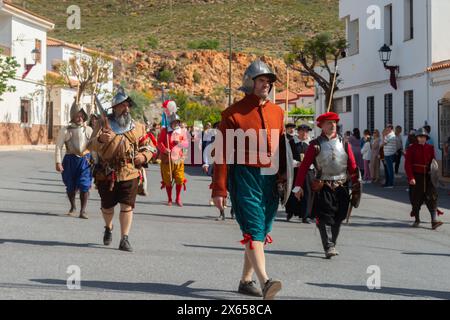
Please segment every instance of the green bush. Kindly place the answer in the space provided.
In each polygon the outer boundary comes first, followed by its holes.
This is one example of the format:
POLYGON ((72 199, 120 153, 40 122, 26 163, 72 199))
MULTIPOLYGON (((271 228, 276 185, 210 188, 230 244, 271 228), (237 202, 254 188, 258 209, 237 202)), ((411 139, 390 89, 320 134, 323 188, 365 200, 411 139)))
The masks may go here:
POLYGON ((195 84, 200 84, 201 80, 201 74, 196 71, 198 70, 195 70, 193 74, 193 80, 195 84))
POLYGON ((129 93, 129 97, 136 103, 135 107, 131 108, 131 114, 133 118, 137 120, 142 119, 145 109, 149 106, 151 101, 148 97, 145 92, 137 91, 134 90, 129 93))
POLYGON ((174 81, 175 77, 173 72, 169 70, 163 69, 165 70, 160 71, 158 76, 158 80, 162 81, 163 82, 170 82, 174 81))
POLYGON ((152 49, 156 49, 158 46, 158 41, 155 37, 151 36, 150 36, 148 37, 147 38, 147 46, 152 49))
POLYGON ((217 40, 195 40, 193 41, 189 41, 188 44, 188 48, 191 49, 207 49, 214 50, 218 49, 219 45, 219 41, 217 40))
POLYGON ((310 116, 315 114, 314 110, 311 108, 296 108, 298 107, 294 108, 289 112, 289 115, 301 115, 310 116))

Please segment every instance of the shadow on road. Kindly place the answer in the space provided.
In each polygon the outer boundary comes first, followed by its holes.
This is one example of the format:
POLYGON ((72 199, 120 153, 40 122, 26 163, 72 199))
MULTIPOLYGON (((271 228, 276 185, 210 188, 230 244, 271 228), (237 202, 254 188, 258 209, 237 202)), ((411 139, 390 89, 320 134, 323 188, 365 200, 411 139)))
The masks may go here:
POLYGON ((43 216, 62 217, 67 215, 50 214, 52 213, 44 212, 31 212, 23 211, 5 210, 0 210, 0 213, 15 214, 19 214, 34 215, 43 216))
MULTIPOLYGON (((156 201, 143 201, 137 200, 136 202, 141 204, 152 205, 163 205, 170 209, 171 207, 168 207, 166 201, 154 202, 156 201)), ((210 204, 187 203, 183 202, 183 207, 209 207, 213 208, 215 207, 208 205, 210 204)), ((179 207, 174 203, 172 207, 174 208, 175 208, 179 207)))
POLYGON ((208 178, 208 176, 204 174, 204 173, 201 166, 189 166, 185 165, 185 174, 191 176, 202 176, 208 178))
POLYGON ((43 193, 60 194, 66 194, 66 192, 53 191, 43 190, 24 189, 17 188, 0 188, 2 190, 20 191, 29 192, 38 192, 43 193))
POLYGON ((57 182, 61 182, 62 184, 62 179, 55 179, 39 178, 35 178, 31 177, 26 179, 31 180, 35 180, 44 181, 57 182))
POLYGON ((0 239, 0 244, 7 243, 14 243, 30 245, 47 246, 62 246, 71 247, 92 248, 102 248, 108 249, 98 244, 88 243, 81 244, 56 241, 46 241, 36 240, 14 239, 0 239))
POLYGON ((402 254, 409 255, 415 255, 420 256, 424 255, 429 256, 435 256, 450 257, 450 254, 440 253, 436 253, 418 252, 402 252, 402 254))
POLYGON ((31 185, 36 185, 49 186, 60 187, 64 187, 64 185, 62 181, 58 184, 45 183, 41 183, 25 181, 21 181, 22 184, 31 185))
POLYGON ((306 284, 319 287, 326 288, 333 288, 349 290, 356 291, 360 291, 374 293, 401 296, 411 298, 423 298, 446 299, 446 300, 450 299, 450 292, 419 289, 396 288, 392 287, 383 287, 378 290, 371 290, 366 286, 346 285, 334 284, 330 284, 306 283, 306 284))
POLYGON ((162 214, 146 213, 134 212, 134 214, 139 215, 151 216, 160 217, 174 218, 181 219, 188 219, 205 220, 209 220, 214 221, 214 219, 218 216, 184 216, 178 215, 162 214))
MULTIPOLYGON (((116 291, 139 292, 151 294, 167 295, 172 296, 179 296, 185 298, 208 299, 220 300, 228 298, 232 299, 236 299, 238 295, 237 293, 233 291, 208 289, 202 288, 191 288, 188 286, 195 282, 191 280, 181 285, 158 283, 142 283, 102 281, 82 281, 81 284, 82 289, 90 288, 91 289, 96 289, 116 291), (214 293, 223 293, 223 295, 214 295, 214 293)), ((30 281, 50 285, 67 287, 67 281, 56 279, 30 279, 30 281)))
MULTIPOLYGON (((300 256, 313 258, 326 259, 323 257, 323 253, 312 251, 309 252, 293 251, 271 250, 265 250, 265 254, 283 255, 292 256, 300 256), (319 256, 316 255, 321 255, 319 256)), ((183 246, 188 247, 196 248, 215 249, 221 250, 240 251, 244 252, 244 248, 225 247, 211 246, 195 245, 183 244, 183 246)))

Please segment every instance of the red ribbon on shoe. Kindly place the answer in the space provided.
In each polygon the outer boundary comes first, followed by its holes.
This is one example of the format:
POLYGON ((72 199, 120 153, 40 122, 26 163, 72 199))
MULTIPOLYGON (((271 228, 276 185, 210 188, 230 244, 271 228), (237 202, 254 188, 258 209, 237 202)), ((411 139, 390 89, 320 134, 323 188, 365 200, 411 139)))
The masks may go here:
POLYGON ((437 208, 437 212, 438 216, 444 215, 444 212, 438 209, 437 208))
POLYGON ((268 244, 272 244, 273 242, 273 241, 272 237, 268 234, 266 237, 264 244, 264 245, 268 244))
POLYGON ((249 241, 250 243, 250 250, 253 250, 254 248, 252 244, 253 240, 252 241, 252 236, 249 234, 244 234, 244 239, 239 242, 243 245, 246 245, 249 241))

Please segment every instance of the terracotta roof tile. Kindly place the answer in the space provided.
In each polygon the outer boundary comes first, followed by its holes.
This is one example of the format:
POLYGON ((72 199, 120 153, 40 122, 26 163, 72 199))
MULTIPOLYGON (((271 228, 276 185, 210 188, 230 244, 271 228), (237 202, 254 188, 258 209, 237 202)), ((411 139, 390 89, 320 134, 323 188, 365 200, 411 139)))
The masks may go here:
POLYGON ((431 67, 427 68, 427 71, 431 72, 436 71, 442 70, 445 69, 450 69, 450 60, 443 60, 445 61, 436 62, 438 63, 433 63, 431 67))

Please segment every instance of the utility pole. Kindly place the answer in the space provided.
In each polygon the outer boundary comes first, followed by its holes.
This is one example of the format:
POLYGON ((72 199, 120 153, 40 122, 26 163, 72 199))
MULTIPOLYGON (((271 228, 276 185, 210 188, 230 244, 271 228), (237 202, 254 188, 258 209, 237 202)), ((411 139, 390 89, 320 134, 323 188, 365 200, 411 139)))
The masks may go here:
POLYGON ((229 73, 228 92, 228 97, 229 95, 228 107, 232 106, 231 105, 231 86, 232 86, 231 82, 232 73, 231 75, 232 69, 232 36, 230 32, 229 39, 229 73))

